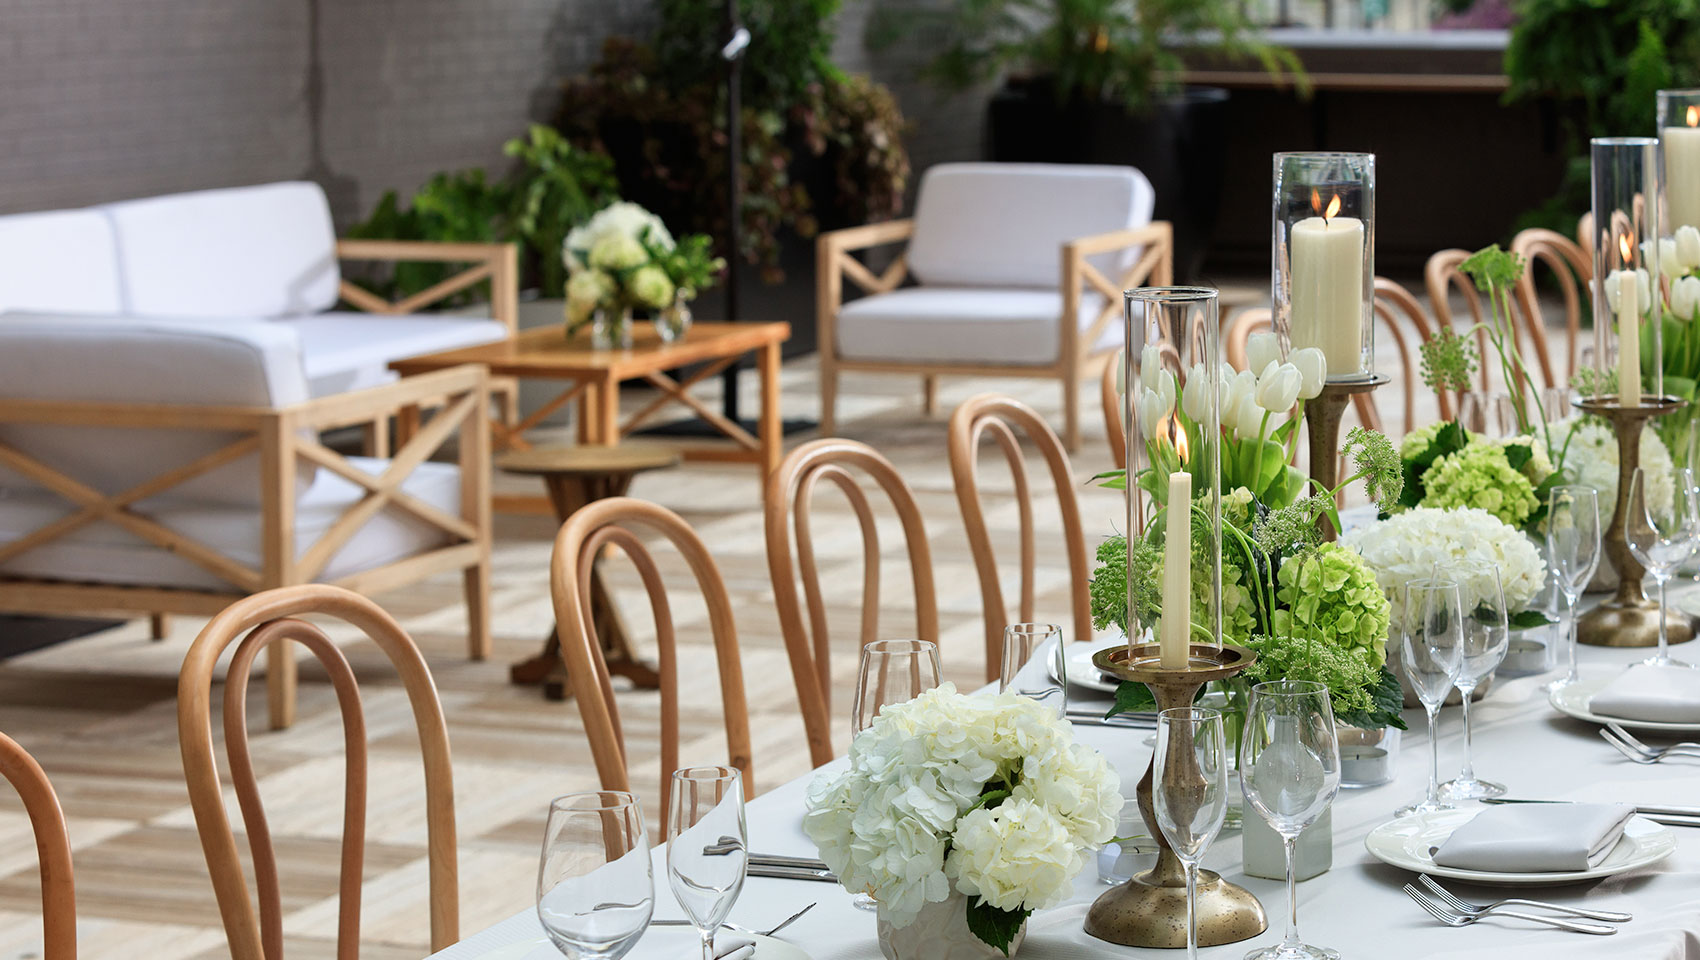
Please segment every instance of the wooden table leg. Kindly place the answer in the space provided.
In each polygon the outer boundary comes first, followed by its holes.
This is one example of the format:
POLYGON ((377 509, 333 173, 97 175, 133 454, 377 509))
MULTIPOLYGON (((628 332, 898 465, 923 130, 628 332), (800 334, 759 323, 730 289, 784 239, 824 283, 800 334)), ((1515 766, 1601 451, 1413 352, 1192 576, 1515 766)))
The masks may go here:
MULTIPOLYGON (((617 446, 621 440, 619 426, 619 401, 620 381, 609 374, 601 379, 591 388, 598 393, 596 439, 592 442, 605 446, 617 446)), ((628 477, 625 485, 630 485, 628 477)))
POLYGON ((779 467, 783 449, 783 432, 780 391, 781 347, 776 341, 765 346, 759 351, 758 366, 762 399, 758 435, 761 447, 763 472, 762 477, 764 491, 767 478, 779 467))

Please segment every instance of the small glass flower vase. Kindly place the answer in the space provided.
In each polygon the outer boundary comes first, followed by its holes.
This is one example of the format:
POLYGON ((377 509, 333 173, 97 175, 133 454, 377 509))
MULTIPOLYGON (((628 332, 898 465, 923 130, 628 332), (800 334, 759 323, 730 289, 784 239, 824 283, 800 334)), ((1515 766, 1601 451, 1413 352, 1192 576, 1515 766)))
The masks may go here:
MULTIPOLYGON (((1284 880, 1286 867, 1285 853, 1282 837, 1260 816, 1246 817, 1242 833, 1243 868, 1246 875, 1273 880, 1284 880)), ((1296 881, 1308 880, 1331 869, 1333 844, 1331 807, 1298 836, 1295 849, 1294 866, 1296 881)))
POLYGON ((967 903, 965 895, 954 891, 943 902, 925 904, 912 922, 901 927, 892 926, 882 906, 877 913, 877 936, 881 952, 887 960, 992 960, 1015 956, 1024 939, 1027 927, 1025 921, 1012 940, 1007 954, 983 941, 970 930, 967 923, 967 903))
POLYGON ((687 302, 679 300, 657 312, 654 322, 655 331, 663 343, 672 343, 682 339, 693 321, 692 310, 687 302))
POLYGON ((597 309, 593 315, 591 329, 592 348, 597 350, 630 349, 632 345, 632 312, 628 307, 619 309, 597 309))

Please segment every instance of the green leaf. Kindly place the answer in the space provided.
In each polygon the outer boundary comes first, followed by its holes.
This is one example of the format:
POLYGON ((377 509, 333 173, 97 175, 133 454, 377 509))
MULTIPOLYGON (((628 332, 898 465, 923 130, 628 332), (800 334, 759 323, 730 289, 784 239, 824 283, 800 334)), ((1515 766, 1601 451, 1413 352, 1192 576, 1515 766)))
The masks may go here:
POLYGON ((964 815, 972 810, 981 808, 994 809, 1013 794, 1010 789, 987 789, 968 810, 963 812, 964 815))
POLYGON ((1503 449, 1509 466, 1514 470, 1520 470, 1533 456, 1533 446, 1520 443, 1506 445, 1503 449))
POLYGON ((1011 944, 1031 912, 1027 910, 1009 911, 999 909, 986 904, 979 896, 967 899, 966 918, 969 929, 979 939, 1008 956, 1011 944))
POLYGON ((1526 609, 1510 616, 1508 622, 1511 629, 1529 629, 1549 625, 1554 622, 1540 611, 1532 609, 1526 609))
POLYGON ((1115 703, 1105 715, 1106 720, 1120 713, 1133 712, 1145 712, 1153 710, 1156 705, 1155 699, 1145 684, 1132 681, 1122 681, 1117 686, 1115 703))
POLYGON ((1368 711, 1342 713, 1337 719, 1342 723, 1363 729, 1374 729, 1382 727, 1391 727, 1401 730, 1407 729, 1402 714, 1404 698, 1403 689, 1397 676, 1384 664, 1381 669, 1381 676, 1376 686, 1370 691, 1373 707, 1368 711))

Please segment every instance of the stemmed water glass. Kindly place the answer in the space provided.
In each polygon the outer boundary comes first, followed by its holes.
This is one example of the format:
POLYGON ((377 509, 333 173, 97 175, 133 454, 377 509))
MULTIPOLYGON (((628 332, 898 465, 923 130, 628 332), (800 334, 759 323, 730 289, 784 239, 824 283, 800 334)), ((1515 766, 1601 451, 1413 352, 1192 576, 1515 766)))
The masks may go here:
MULTIPOLYGON (((865 644, 862 649, 857 687, 852 708, 852 737, 871 726, 885 705, 905 702, 939 684, 941 671, 937 645, 931 641, 902 639, 898 640, 878 640, 865 644)), ((852 901, 860 910, 876 910, 879 902, 866 892, 857 892, 852 901)))
POLYGON ((746 875, 748 855, 743 789, 740 772, 730 767, 713 765, 682 768, 673 772, 669 800, 667 865, 672 892, 700 934, 703 960, 715 960, 714 936, 738 898, 746 875))
POLYGON ((1600 525, 1597 493, 1590 487, 1579 485, 1560 485, 1550 491, 1547 524, 1548 554, 1559 590, 1566 602, 1564 626, 1568 656, 1568 670, 1565 676, 1548 684, 1549 691, 1578 682, 1576 626, 1576 603, 1593 577, 1600 558, 1600 525))
POLYGON ((1340 788, 1340 761, 1330 697, 1325 685, 1312 681, 1280 680, 1254 684, 1239 753, 1239 768, 1244 798, 1282 839, 1285 847, 1289 919, 1285 936, 1280 943, 1246 954, 1246 960, 1338 960, 1338 952, 1305 944, 1298 938, 1295 863, 1296 838, 1328 809, 1340 788))
POLYGON ((1464 731, 1463 763, 1458 777, 1439 786, 1438 795, 1447 800, 1481 799, 1501 796, 1507 791, 1503 785, 1476 778, 1473 767, 1471 705, 1475 688, 1504 661, 1509 645, 1509 619, 1498 568, 1490 565, 1475 570, 1470 581, 1482 584, 1483 596, 1472 598, 1475 606, 1465 615, 1463 645, 1454 684, 1461 693, 1464 731))
POLYGON ((1700 532, 1700 505, 1696 501, 1693 470, 1686 468, 1676 471, 1672 501, 1668 509, 1657 506, 1648 494, 1646 472, 1638 466, 1633 472, 1627 507, 1625 538, 1631 553, 1655 579, 1659 592, 1659 613, 1658 653, 1642 663, 1658 666, 1690 666, 1670 657, 1668 653, 1666 587, 1676 570, 1694 551, 1700 532))
POLYGON ((1060 718, 1066 718, 1066 667, 1061 628, 1056 625, 1037 623, 1013 623, 1004 628, 999 687, 1000 692, 1011 691, 1044 704, 1054 710, 1060 718))
POLYGON ((1440 798, 1438 788, 1438 725, 1439 711, 1459 672, 1465 637, 1459 589, 1456 582, 1425 577, 1406 584, 1404 609, 1402 615, 1401 664, 1407 678, 1425 709, 1428 722, 1431 761, 1427 792, 1424 799, 1396 810, 1396 815, 1450 809, 1451 805, 1440 798))
POLYGON ((597 791, 560 796, 551 802, 544 835, 536 892, 538 920, 557 949, 571 960, 623 957, 646 931, 653 912, 654 887, 649 844, 640 802, 632 794, 618 791, 597 791))
POLYGON ((1223 825, 1226 811, 1227 758, 1222 714, 1214 709, 1192 707, 1166 709, 1158 714, 1152 797, 1158 825, 1178 859, 1185 866, 1187 906, 1187 957, 1197 960, 1197 886, 1199 863, 1223 825))

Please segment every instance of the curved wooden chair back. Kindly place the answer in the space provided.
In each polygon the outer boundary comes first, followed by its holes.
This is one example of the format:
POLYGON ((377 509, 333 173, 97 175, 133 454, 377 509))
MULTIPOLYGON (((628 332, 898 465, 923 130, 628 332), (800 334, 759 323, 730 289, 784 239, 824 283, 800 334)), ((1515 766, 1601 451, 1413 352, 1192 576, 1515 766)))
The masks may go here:
POLYGON ((179 738, 190 799, 233 960, 283 960, 283 924, 278 869, 249 748, 246 717, 246 690, 256 655, 272 644, 302 643, 328 672, 341 710, 346 754, 343 837, 341 849, 337 951, 339 960, 358 958, 367 790, 366 732, 356 679, 344 654, 317 626, 296 618, 310 613, 333 617, 359 628, 386 655, 399 674, 413 711, 424 760, 432 951, 440 951, 459 940, 457 852, 449 740, 437 690, 420 650, 392 617, 367 598, 341 587, 313 584, 267 590, 235 602, 209 622, 191 646, 180 675, 178 709, 179 738), (225 677, 222 720, 231 776, 250 849, 259 908, 256 916, 222 795, 211 725, 211 689, 219 656, 234 643, 236 647, 225 677))
POLYGON ((1112 458, 1112 469, 1124 468, 1126 464, 1126 439, 1122 413, 1124 398, 1117 385, 1124 361, 1124 351, 1118 349, 1106 366, 1100 381, 1100 396, 1106 431, 1107 440, 1112 458))
POLYGON ((591 604, 594 561, 606 545, 618 546, 636 566, 648 595, 656 629, 661 701, 660 797, 663 824, 667 817, 671 774, 678 766, 680 732, 677 641, 665 583, 652 551, 638 537, 639 528, 658 532, 673 544, 688 565, 705 600, 719 675, 730 765, 741 771, 746 796, 753 795, 751 744, 741 659, 730 601, 721 573, 698 535, 673 511, 651 502, 628 497, 613 497, 592 502, 575 511, 563 524, 555 540, 551 566, 551 590, 565 664, 586 731, 603 790, 630 790, 628 756, 610 675, 594 625, 591 604))
POLYGON ((1554 231, 1536 228, 1522 231, 1512 240, 1511 251, 1525 259, 1525 269, 1516 290, 1519 309, 1531 332, 1541 346, 1537 355, 1543 364, 1543 378, 1548 387, 1562 386, 1574 377, 1579 358, 1581 334, 1581 298, 1592 276, 1592 259, 1573 241, 1554 231), (1550 365, 1546 364, 1545 323, 1540 311, 1533 270, 1538 263, 1546 265, 1553 273, 1564 302, 1568 343, 1564 381, 1556 381, 1550 365))
POLYGON ((67 826, 58 798, 43 770, 30 754, 11 738, 0 733, 0 772, 18 793, 31 824, 38 856, 43 908, 43 960, 75 960, 77 954, 76 911, 72 855, 67 826))
POLYGON ((1591 211, 1582 214, 1578 220, 1575 239, 1578 247, 1590 265, 1589 274, 1593 273, 1591 266, 1594 253, 1592 240, 1593 228, 1593 219, 1591 211))
POLYGON ((1074 476, 1061 441, 1035 410, 1011 398, 985 393, 967 400, 953 413, 949 426, 949 453, 955 489, 980 582, 986 640, 986 681, 998 679, 1003 631, 1010 621, 978 486, 977 465, 980 440, 989 432, 996 440, 1010 466, 1019 515, 1020 583, 1017 623, 1034 621, 1036 532, 1025 456, 1015 430, 1019 429, 1042 453, 1056 491, 1068 561, 1073 631, 1069 639, 1089 642, 1093 635, 1088 593, 1090 577, 1074 476))
POLYGON ((1250 307, 1238 310, 1230 316, 1223 329, 1221 338, 1225 359, 1236 370, 1245 370, 1247 366, 1247 346, 1250 335, 1256 332, 1269 330, 1272 325, 1272 310, 1264 307, 1250 307))
MULTIPOLYGON (((1461 294, 1469 315, 1467 327, 1483 323, 1488 319, 1481 296, 1473 281, 1459 269, 1459 265, 1473 254, 1469 251, 1453 248, 1435 252, 1426 263, 1424 273, 1425 285, 1438 330, 1443 328, 1458 330, 1460 324, 1455 317, 1450 297, 1455 288, 1461 294)), ((1490 371, 1493 365, 1485 362, 1479 362, 1479 389, 1484 392, 1490 391, 1490 371)), ((1478 358, 1485 361, 1491 346, 1484 330, 1477 333, 1478 358)))
POLYGON ((863 541, 863 580, 860 646, 878 639, 881 552, 874 517, 867 497, 850 470, 859 470, 872 478, 891 502, 904 529, 916 607, 916 639, 938 642, 939 630, 931 553, 919 508, 911 490, 888 459, 867 444, 840 438, 822 438, 804 444, 791 452, 769 478, 764 506, 767 556, 777 609, 798 690, 813 762, 818 765, 832 759, 829 721, 831 680, 830 639, 809 517, 815 489, 823 479, 839 486, 856 515, 863 541), (791 548, 793 525, 796 545, 795 564, 791 548), (804 601, 799 600, 797 582, 801 579, 804 601), (806 623, 802 604, 807 603, 806 623))

